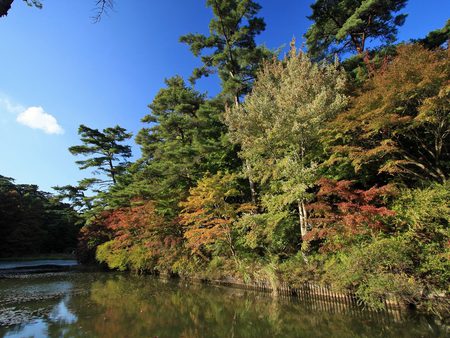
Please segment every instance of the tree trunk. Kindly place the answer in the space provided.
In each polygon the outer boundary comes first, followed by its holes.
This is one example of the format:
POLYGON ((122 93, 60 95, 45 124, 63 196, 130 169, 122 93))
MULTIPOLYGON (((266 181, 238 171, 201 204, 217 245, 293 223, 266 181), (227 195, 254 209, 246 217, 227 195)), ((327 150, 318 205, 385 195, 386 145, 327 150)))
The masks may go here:
POLYGON ((110 157, 108 160, 110 169, 111 177, 114 185, 116 184, 115 169, 113 165, 112 160, 110 157))
POLYGON ((298 204, 299 219, 301 235, 302 238, 306 235, 308 230, 307 227, 307 214, 304 202, 305 201, 301 200, 297 202, 299 203, 298 204))
MULTIPOLYGON (((299 220, 300 226, 301 236, 302 240, 303 238, 307 233, 308 229, 307 217, 307 214, 304 202, 303 200, 299 200, 298 203, 299 220)), ((302 250, 301 250, 302 257, 305 263, 309 263, 306 252, 302 250)))

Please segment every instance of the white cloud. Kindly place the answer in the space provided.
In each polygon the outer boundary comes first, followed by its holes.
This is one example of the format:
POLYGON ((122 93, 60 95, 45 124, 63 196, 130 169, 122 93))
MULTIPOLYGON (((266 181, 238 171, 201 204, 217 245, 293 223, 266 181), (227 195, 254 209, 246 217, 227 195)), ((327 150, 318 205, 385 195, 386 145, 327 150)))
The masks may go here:
POLYGON ((29 107, 18 115, 16 121, 24 125, 34 129, 39 129, 43 131, 48 134, 60 134, 65 133, 63 129, 58 123, 55 117, 50 114, 46 113, 42 107, 33 106, 29 107))

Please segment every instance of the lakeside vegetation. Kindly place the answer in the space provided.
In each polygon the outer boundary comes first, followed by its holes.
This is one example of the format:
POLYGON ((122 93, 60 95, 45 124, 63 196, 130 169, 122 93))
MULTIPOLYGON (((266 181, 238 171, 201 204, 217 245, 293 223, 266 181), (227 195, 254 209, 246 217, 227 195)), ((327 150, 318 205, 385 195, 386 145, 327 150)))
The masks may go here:
POLYGON ((31 258, 60 257, 75 252, 77 245, 77 235, 83 223, 83 219, 69 204, 60 202, 57 198, 49 193, 39 191, 37 185, 25 184, 15 184, 13 179, 0 175, 0 259, 7 258, 22 259, 26 256, 31 258))
POLYGON ((142 157, 131 163, 130 133, 120 126, 100 130, 83 125, 79 129, 81 144, 68 149, 78 158, 79 169, 91 169, 97 174, 80 181, 77 186, 56 187, 58 201, 30 186, 15 185, 11 179, 0 177, 1 210, 11 212, 11 219, 1 218, 0 229, 14 240, 3 241, 2 254, 61 252, 73 246, 78 224, 83 223, 78 238, 78 257, 83 263, 101 262, 113 269, 205 279, 232 279, 244 282, 266 279, 275 285, 284 281, 296 287, 306 281, 331 285, 334 289, 354 292, 362 302, 374 308, 383 308, 383 297, 391 296, 426 311, 449 314, 450 246, 450 185, 448 181, 450 170, 450 60, 449 55, 450 23, 420 40, 401 43, 396 41, 397 28, 407 19, 401 11, 407 0, 337 0, 333 2, 318 0, 313 4, 312 25, 306 34, 306 50, 298 50, 294 39, 286 55, 279 55, 254 41, 265 28, 264 20, 258 16, 260 6, 252 0, 206 0, 213 13, 209 35, 189 34, 180 38, 202 62, 202 66, 194 71, 189 83, 179 76, 170 77, 149 105, 150 113, 141 119, 146 125, 134 138, 142 151, 142 157), (195 80, 216 73, 221 82, 221 92, 214 98, 194 89, 195 80), (10 203, 12 195, 30 197, 13 214, 10 203), (38 235, 44 226, 51 240, 38 235), (61 244, 60 228, 68 239, 61 244))

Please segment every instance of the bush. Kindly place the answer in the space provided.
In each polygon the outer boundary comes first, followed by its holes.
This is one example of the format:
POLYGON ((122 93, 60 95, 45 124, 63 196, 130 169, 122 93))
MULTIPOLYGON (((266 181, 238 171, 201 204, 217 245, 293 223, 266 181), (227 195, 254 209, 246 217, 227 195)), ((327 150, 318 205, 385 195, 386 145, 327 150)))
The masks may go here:
POLYGON ((414 264, 412 253, 407 241, 401 237, 391 237, 389 238, 379 238, 370 243, 360 246, 356 246, 352 248, 347 252, 342 252, 332 257, 326 264, 325 280, 339 289, 344 289, 349 290, 355 293, 363 303, 375 308, 379 308, 383 306, 383 299, 387 297, 395 297, 406 303, 415 303, 419 297, 423 288, 420 282, 416 281, 412 275, 414 264))

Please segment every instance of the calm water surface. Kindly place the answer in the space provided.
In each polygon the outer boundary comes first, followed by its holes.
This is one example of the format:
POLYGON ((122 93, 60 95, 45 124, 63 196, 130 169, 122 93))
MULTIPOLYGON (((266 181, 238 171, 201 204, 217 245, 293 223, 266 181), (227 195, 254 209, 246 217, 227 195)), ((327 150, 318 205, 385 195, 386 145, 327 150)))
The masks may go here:
POLYGON ((0 278, 0 336, 7 337, 184 337, 381 337, 448 337, 449 330, 436 318, 404 313, 379 314, 339 306, 311 304, 281 298, 275 299, 264 293, 223 287, 200 285, 187 285, 181 281, 165 281, 146 276, 140 277, 111 273, 87 273, 65 272, 64 273, 22 274, 0 278))
POLYGON ((55 260, 57 259, 48 259, 46 260, 42 260, 20 261, 0 261, 0 270, 23 268, 30 268, 42 266, 75 266, 78 264, 76 260, 72 260, 68 259, 67 260, 61 259, 55 260))

